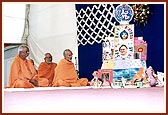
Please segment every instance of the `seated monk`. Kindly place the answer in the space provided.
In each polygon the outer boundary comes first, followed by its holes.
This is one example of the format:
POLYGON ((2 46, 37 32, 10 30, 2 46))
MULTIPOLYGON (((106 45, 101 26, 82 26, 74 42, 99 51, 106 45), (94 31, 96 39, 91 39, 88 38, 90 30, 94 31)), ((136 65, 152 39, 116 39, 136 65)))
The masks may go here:
POLYGON ((52 55, 50 53, 46 53, 45 56, 44 60, 46 61, 40 63, 38 70, 38 82, 39 86, 44 87, 51 86, 52 84, 52 83, 54 76, 54 70, 57 65, 56 63, 52 62, 52 55))
MULTIPOLYGON (((35 67, 34 60, 33 59, 29 59, 32 63, 35 67)), ((36 71, 37 73, 37 68, 36 71)))
POLYGON ((53 82, 53 86, 56 87, 62 86, 67 87, 72 87, 87 86, 88 84, 88 80, 89 79, 85 78, 78 79, 78 77, 75 67, 73 62, 72 64, 72 56, 73 54, 71 50, 67 49, 65 51, 64 49, 63 56, 64 54, 64 59, 61 59, 56 68, 55 67, 55 72, 53 82))
POLYGON ((35 68, 31 61, 32 60, 28 60, 27 57, 29 54, 29 49, 27 45, 20 45, 18 49, 18 54, 19 52, 18 56, 15 57, 12 63, 10 68, 9 83, 9 87, 12 88, 32 88, 38 85, 36 81, 35 83, 35 76, 37 73, 35 68))

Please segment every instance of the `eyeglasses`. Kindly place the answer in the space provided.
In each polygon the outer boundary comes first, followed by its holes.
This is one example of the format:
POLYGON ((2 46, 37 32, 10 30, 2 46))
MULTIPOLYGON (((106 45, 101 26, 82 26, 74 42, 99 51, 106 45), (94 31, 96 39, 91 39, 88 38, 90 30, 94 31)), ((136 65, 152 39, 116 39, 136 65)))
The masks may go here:
POLYGON ((20 52, 25 53, 29 54, 29 51, 22 51, 20 52))

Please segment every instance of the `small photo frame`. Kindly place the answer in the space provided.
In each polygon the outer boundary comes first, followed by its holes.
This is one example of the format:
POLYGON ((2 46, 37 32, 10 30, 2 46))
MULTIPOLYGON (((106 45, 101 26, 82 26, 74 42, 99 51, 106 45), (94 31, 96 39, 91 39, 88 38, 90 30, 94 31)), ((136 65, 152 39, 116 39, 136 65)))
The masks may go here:
POLYGON ((106 81, 110 81, 110 83, 112 83, 113 77, 113 70, 111 69, 99 69, 98 71, 100 74, 99 78, 105 79, 106 81))

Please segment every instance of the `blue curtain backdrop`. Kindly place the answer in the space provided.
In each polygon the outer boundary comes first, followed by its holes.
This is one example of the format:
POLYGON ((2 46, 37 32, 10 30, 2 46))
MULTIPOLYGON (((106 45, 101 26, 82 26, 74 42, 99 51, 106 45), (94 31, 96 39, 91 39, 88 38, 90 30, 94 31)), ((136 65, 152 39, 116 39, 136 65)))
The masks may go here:
MULTIPOLYGON (((164 72, 164 4, 150 4, 150 10, 152 14, 151 14, 149 22, 148 22, 144 28, 142 28, 142 31, 139 31, 141 26, 135 25, 135 32, 134 36, 137 37, 138 37, 142 36, 147 43, 148 44, 147 49, 147 59, 146 64, 147 62, 147 67, 152 66, 156 73, 156 71, 159 71, 164 72)), ((79 76, 82 77, 87 77, 90 81, 93 77, 92 75, 93 71, 100 69, 102 64, 102 44, 100 44, 96 43, 92 45, 88 44, 84 46, 80 45, 78 48, 79 55, 78 53, 79 59, 79 76)), ((80 8, 86 9, 86 7, 91 7, 94 5, 86 4, 76 4, 76 9, 78 10, 82 9, 80 8)), ((130 24, 133 24, 133 21, 131 21, 130 24)), ((113 5, 116 6, 118 5, 113 5)))

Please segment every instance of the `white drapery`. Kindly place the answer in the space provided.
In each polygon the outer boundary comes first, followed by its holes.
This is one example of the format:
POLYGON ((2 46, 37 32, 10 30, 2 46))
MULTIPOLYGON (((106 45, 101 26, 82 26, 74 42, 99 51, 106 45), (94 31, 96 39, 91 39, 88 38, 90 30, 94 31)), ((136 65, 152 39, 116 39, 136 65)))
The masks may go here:
POLYGON ((25 17, 25 10, 26 4, 18 3, 11 3, 3 2, 2 5, 2 29, 3 39, 2 39, 4 43, 12 43, 10 44, 17 43, 21 43, 21 39, 23 34, 24 29, 25 17))
POLYGON ((77 35, 77 28, 76 19, 75 8, 75 4, 71 3, 61 3, 57 4, 53 3, 52 4, 48 4, 44 3, 46 4, 30 4, 30 6, 28 18, 28 28, 28 32, 25 32, 28 36, 26 40, 30 48, 30 53, 29 57, 33 59, 35 63, 35 64, 38 68, 39 63, 43 61, 44 61, 44 54, 48 52, 50 52, 53 56, 53 61, 57 63, 62 57, 63 59, 63 50, 67 49, 67 48, 72 50, 73 54, 73 61, 75 64, 75 57, 78 57, 77 35))
MULTIPOLYGON (((30 4, 24 3, 18 3, 19 4, 26 4, 25 15, 25 19, 23 19, 25 22, 25 26, 23 26, 21 30, 23 36, 18 36, 16 37, 16 32, 11 31, 15 34, 11 34, 11 32, 6 33, 8 32, 5 31, 9 29, 7 28, 3 28, 3 40, 4 43, 11 43, 11 44, 12 46, 4 49, 4 71, 3 69, 4 75, 4 86, 8 86, 9 73, 10 65, 13 59, 17 54, 17 47, 22 43, 27 43, 30 49, 30 53, 29 58, 33 59, 35 63, 37 69, 40 63, 40 62, 44 61, 44 54, 48 52, 50 52, 53 56, 53 61, 57 63, 58 63, 61 58, 63 58, 63 51, 68 48, 68 49, 72 50, 73 54, 73 63, 77 63, 78 56, 77 35, 77 25, 76 20, 75 5, 74 3, 70 3, 66 2, 68 3, 34 3, 30 4), (11 35, 15 36, 17 39, 13 42, 13 40, 9 40, 5 42, 6 38, 10 38, 5 36, 4 35, 11 35), (14 52, 11 53, 11 52, 14 46, 14 52), (12 44, 12 43, 18 43, 16 44, 12 44)), ((11 26, 4 26, 9 28, 15 26, 16 31, 18 28, 20 31, 19 25, 14 21, 9 25, 11 26), (17 26, 14 25, 17 24, 17 26)), ((6 21, 9 21, 5 19, 9 18, 10 17, 5 17, 4 19, 3 17, 3 26, 6 21)), ((6 16, 6 13, 4 9, 2 13, 6 16)), ((7 3, 3 3, 3 8, 5 4, 9 4, 7 3)), ((12 3, 11 4, 11 5, 16 4, 17 6, 17 3, 12 3)), ((78 69, 78 66, 76 66, 76 69, 78 69)), ((12 9, 11 11, 10 9, 11 13, 12 15, 12 9)))

